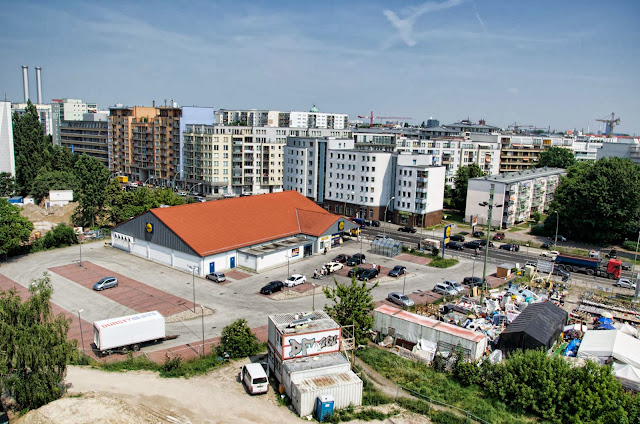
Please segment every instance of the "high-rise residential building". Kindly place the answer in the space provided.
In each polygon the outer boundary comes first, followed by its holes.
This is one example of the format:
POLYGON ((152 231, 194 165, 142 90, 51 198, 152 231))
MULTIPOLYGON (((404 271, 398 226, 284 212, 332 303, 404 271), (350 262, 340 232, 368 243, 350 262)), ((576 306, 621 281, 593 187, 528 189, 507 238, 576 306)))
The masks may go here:
POLYGON ((426 125, 427 128, 432 128, 439 127, 440 125, 440 121, 431 117, 427 120, 426 125))
POLYGON ((168 186, 172 184, 180 166, 180 118, 183 111, 177 105, 160 107, 126 107, 117 105, 110 108, 109 127, 109 152, 111 159, 110 168, 111 172, 128 176, 133 180, 144 182, 148 181, 157 185, 168 186))
POLYGON ((348 115, 344 114, 339 114, 319 112, 314 105, 309 112, 295 111, 255 110, 256 109, 242 110, 233 110, 221 109, 216 112, 216 118, 218 123, 225 125, 256 126, 284 127, 291 128, 328 128, 341 130, 348 128, 348 115))
MULTIPOLYGON (((45 135, 52 135, 53 128, 52 119, 51 104, 33 104, 36 108, 40 122, 42 126, 45 135)), ((27 103, 14 103, 11 105, 12 109, 12 113, 16 113, 20 116, 24 115, 27 107, 27 103)))
POLYGON ((15 176, 15 158, 13 134, 12 120, 12 116, 11 112, 12 108, 11 102, 4 101, 0 101, 0 172, 5 172, 15 176))
POLYGON ((567 137, 555 135, 535 135, 531 136, 502 134, 500 137, 501 146, 500 161, 500 172, 508 172, 526 170, 534 167, 539 159, 540 153, 552 147, 560 147, 572 149, 573 141, 572 137, 567 137))
POLYGON ((83 120, 62 120, 58 129, 60 141, 60 145, 69 148, 75 154, 86 154, 94 157, 100 160, 107 168, 109 167, 108 140, 109 117, 106 111, 90 113, 83 113, 83 120))
POLYGON ((489 134, 499 132, 500 128, 493 126, 487 125, 484 120, 480 120, 477 124, 467 119, 455 123, 449 124, 444 125, 447 129, 460 132, 463 135, 468 135, 472 133, 480 133, 489 134))
POLYGON ((93 103, 85 103, 79 99, 66 99, 53 99, 51 102, 51 116, 52 140, 54 145, 60 145, 61 143, 60 129, 63 121, 85 121, 84 114, 97 112, 97 104, 93 103))

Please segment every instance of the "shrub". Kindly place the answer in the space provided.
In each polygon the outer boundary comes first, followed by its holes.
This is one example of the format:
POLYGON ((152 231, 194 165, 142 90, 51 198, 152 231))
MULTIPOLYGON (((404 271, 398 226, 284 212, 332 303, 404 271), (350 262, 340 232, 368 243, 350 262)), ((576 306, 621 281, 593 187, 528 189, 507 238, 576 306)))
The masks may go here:
POLYGON ((433 258, 433 259, 428 265, 428 266, 441 268, 448 268, 457 264, 459 260, 455 259, 449 258, 446 259, 438 256, 438 257, 433 258))
POLYGON ((245 319, 238 319, 233 323, 225 327, 222 332, 222 336, 220 344, 217 348, 219 355, 223 356, 227 353, 231 359, 242 358, 257 353, 259 349, 259 343, 257 338, 251 331, 245 319))
POLYGON ((531 218, 537 223, 540 221, 541 217, 541 216, 540 212, 536 211, 535 211, 531 214, 531 218))
POLYGON ((628 241, 624 241, 622 245, 624 249, 634 251, 637 249, 637 242, 626 240, 628 241))
POLYGON ((465 424, 469 422, 466 418, 460 417, 450 412, 446 411, 433 411, 430 415, 431 421, 435 424, 465 424))

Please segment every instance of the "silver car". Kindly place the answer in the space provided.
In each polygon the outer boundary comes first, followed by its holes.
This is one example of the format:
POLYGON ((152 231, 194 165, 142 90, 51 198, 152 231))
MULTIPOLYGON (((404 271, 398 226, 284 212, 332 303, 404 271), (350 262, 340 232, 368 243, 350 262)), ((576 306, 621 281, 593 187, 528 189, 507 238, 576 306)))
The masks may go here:
POLYGON ((207 273, 206 279, 210 280, 214 282, 218 283, 226 281, 226 277, 224 273, 220 272, 216 272, 208 274, 207 273))
POLYGON ((93 289, 94 290, 99 291, 110 288, 119 286, 118 285, 118 281, 116 277, 105 277, 100 280, 94 284, 93 289))
POLYGON ((391 302, 403 307, 409 307, 414 305, 414 302, 404 294, 398 292, 388 293, 388 298, 391 302))
POLYGON ((614 286, 617 286, 623 288, 635 289, 636 287, 636 283, 632 283, 630 279, 624 278, 619 278, 614 284, 614 286))
POLYGON ((465 288, 459 283, 455 281, 451 280, 444 280, 443 283, 455 290, 457 293, 461 293, 465 291, 465 288))
POLYGON ((436 293, 441 294, 447 296, 456 296, 458 293, 458 291, 447 285, 443 283, 437 283, 434 287, 433 291, 436 293))

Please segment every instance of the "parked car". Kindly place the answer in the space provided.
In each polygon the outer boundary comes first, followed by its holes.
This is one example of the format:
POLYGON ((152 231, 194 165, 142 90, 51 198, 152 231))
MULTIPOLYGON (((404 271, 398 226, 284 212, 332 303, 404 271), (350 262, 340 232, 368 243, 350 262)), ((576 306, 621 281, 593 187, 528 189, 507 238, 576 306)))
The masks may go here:
POLYGON ((356 279, 357 278, 367 269, 364 268, 357 267, 350 269, 347 275, 348 277, 352 277, 355 275, 356 279))
POLYGON ((351 257, 349 255, 343 254, 339 254, 331 261, 335 262, 344 263, 351 257))
POLYGON ((195 202, 206 202, 206 198, 205 198, 201 196, 193 196, 194 203, 195 202))
POLYGON ((554 258, 560 253, 557 251, 552 250, 550 251, 542 252, 540 256, 543 257, 549 257, 554 258))
POLYGON ((260 289, 260 293, 262 294, 269 295, 275 292, 279 291, 283 289, 284 285, 282 281, 271 281, 260 289))
POLYGON ((207 274, 206 278, 214 282, 218 283, 226 281, 226 276, 221 272, 213 272, 215 273, 211 273, 207 274))
POLYGON ((99 291, 110 288, 119 286, 118 285, 118 281, 116 277, 105 277, 100 280, 93 285, 93 290, 99 291))
POLYGON ((451 235, 450 238, 451 241, 463 242, 465 241, 465 237, 463 235, 457 234, 453 234, 455 235, 451 235))
POLYGON ((284 285, 288 287, 291 287, 302 284, 306 282, 306 278, 304 275, 300 274, 292 274, 286 281, 285 279, 284 285))
POLYGON ((482 231, 475 231, 471 234, 475 237, 484 237, 485 235, 486 234, 482 231))
POLYGON ((342 263, 338 262, 330 262, 322 266, 326 269, 331 273, 335 272, 343 268, 344 266, 342 263))
POLYGON ((481 287, 482 285, 482 278, 473 276, 474 277, 464 277, 463 282, 464 285, 468 285, 471 287, 481 287))
POLYGON ((635 289, 636 287, 636 283, 632 283, 630 279, 624 278, 620 278, 614 283, 614 287, 615 286, 623 288, 635 289))
POLYGON ((450 287, 456 291, 457 293, 461 293, 465 291, 465 288, 457 282, 452 280, 444 280, 442 283, 450 287))
POLYGON ((446 244, 446 248, 457 250, 463 250, 464 248, 463 244, 455 241, 451 241, 446 244))
POLYGON ((371 221, 367 221, 367 225, 374 227, 380 227, 380 222, 376 220, 369 220, 371 221))
POLYGON ((555 247, 555 243, 552 241, 548 242, 544 242, 541 246, 541 248, 546 249, 550 249, 554 247, 555 247))
POLYGON ((399 265, 395 265, 394 268, 389 271, 388 275, 393 277, 397 277, 406 273, 406 267, 399 265))
POLYGON ((389 237, 384 234, 376 234, 374 238, 374 240, 384 239, 389 238, 389 237))
POLYGON ((498 232, 493 236, 493 240, 495 240, 499 241, 504 239, 505 238, 505 234, 502 232, 498 232))
POLYGON ((347 266, 354 266, 359 265, 363 263, 365 263, 365 256, 364 254, 356 253, 347 260, 346 263, 347 266))
POLYGON ((399 231, 410 233, 416 233, 416 229, 413 227, 409 226, 405 226, 403 227, 399 227, 398 230, 399 231))
MULTIPOLYGON (((561 235, 557 235, 557 240, 562 242, 566 242, 567 240, 567 238, 561 235)), ((555 241, 555 236, 552 236, 548 237, 548 240, 553 241, 555 241)))
POLYGON ((367 281, 377 277, 379 273, 377 269, 375 268, 371 268, 369 269, 365 269, 357 278, 362 281, 367 281))
MULTIPOLYGON (((487 243, 486 239, 480 239, 479 242, 481 246, 486 246, 487 244, 487 243)), ((493 247, 495 246, 493 242, 491 241, 489 241, 489 247, 493 247)))
POLYGON ((499 249, 518 252, 520 248, 518 244, 514 244, 508 243, 507 244, 503 244, 499 246, 499 249))
POLYGON ((433 291, 436 293, 441 294, 447 296, 455 296, 458 294, 457 290, 456 290, 449 286, 443 283, 438 283, 434 286, 433 291))
POLYGON ((405 295, 401 293, 395 292, 388 294, 388 299, 389 301, 402 307, 409 307, 414 305, 414 302, 405 295))
POLYGON ((567 271, 558 267, 554 266, 551 274, 554 275, 561 277, 562 281, 565 282, 570 278, 570 273, 567 271))
POLYGON ((611 259, 617 259, 617 250, 613 249, 606 255, 606 256, 611 259))
POLYGON ((469 242, 465 242, 463 246, 466 248, 473 249, 478 249, 482 246, 480 242, 478 241, 471 241, 469 242))
POLYGON ((525 264, 525 266, 531 266, 535 268, 537 268, 537 262, 528 260, 525 264))

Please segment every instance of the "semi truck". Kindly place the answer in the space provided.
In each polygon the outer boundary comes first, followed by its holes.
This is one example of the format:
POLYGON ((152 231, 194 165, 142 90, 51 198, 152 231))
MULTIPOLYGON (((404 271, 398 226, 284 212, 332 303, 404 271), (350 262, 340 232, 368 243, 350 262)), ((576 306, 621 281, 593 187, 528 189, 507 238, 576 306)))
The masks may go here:
POLYGON ((602 261, 596 258, 588 258, 563 254, 558 254, 555 259, 555 263, 558 268, 571 272, 580 272, 592 275, 614 279, 620 278, 622 264, 620 260, 616 259, 610 259, 607 261, 602 261))
POLYGON ((178 336, 166 336, 165 329, 165 319, 157 310, 134 315, 113 318, 94 322, 93 324, 94 332, 94 342, 98 350, 104 355, 110 354, 114 352, 127 353, 129 350, 138 351, 142 343, 176 338, 178 336))

